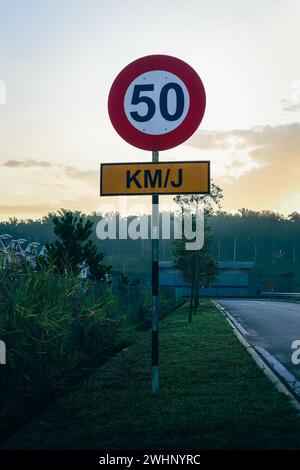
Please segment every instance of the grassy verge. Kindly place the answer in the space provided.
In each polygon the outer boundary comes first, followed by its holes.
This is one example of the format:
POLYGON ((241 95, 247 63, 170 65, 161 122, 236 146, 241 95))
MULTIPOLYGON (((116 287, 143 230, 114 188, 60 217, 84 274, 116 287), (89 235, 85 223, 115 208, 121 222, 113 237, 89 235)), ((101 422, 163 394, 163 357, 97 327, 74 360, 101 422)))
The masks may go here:
POLYGON ((286 397, 278 392, 252 360, 235 336, 222 314, 207 300, 201 304, 200 312, 195 316, 192 324, 187 324, 187 305, 183 306, 160 323, 161 356, 160 360, 161 388, 158 396, 152 397, 149 390, 150 332, 142 332, 138 342, 109 361, 83 385, 55 404, 43 418, 31 424, 3 444, 2 448, 27 448, 34 449, 45 448, 68 449, 84 448, 111 449, 138 449, 142 448, 173 449, 282 448, 300 448, 300 419, 286 397))

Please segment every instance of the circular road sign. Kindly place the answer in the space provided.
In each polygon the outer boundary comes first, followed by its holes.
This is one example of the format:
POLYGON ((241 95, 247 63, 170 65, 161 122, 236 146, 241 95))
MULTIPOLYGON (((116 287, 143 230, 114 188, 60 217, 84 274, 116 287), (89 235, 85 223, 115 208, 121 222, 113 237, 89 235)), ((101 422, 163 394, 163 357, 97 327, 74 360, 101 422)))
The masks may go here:
POLYGON ((167 55, 151 55, 139 59, 131 63, 122 70, 113 83, 108 97, 108 110, 112 124, 119 135, 130 144, 141 149, 155 151, 169 149, 179 145, 188 139, 197 129, 204 115, 206 100, 204 87, 200 78, 193 68, 183 61, 167 55))

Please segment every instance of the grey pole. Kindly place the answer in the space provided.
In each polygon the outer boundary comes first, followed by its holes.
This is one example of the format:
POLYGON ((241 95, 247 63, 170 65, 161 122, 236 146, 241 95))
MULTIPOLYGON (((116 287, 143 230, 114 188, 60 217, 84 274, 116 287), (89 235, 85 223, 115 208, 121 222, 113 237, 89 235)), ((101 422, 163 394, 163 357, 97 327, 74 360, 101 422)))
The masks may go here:
MULTIPOLYGON (((157 394, 159 387, 159 352, 158 329, 158 306, 159 284, 159 196, 153 193, 152 198, 152 394, 157 394)), ((159 159, 159 151, 152 151, 152 163, 158 163, 159 159)))

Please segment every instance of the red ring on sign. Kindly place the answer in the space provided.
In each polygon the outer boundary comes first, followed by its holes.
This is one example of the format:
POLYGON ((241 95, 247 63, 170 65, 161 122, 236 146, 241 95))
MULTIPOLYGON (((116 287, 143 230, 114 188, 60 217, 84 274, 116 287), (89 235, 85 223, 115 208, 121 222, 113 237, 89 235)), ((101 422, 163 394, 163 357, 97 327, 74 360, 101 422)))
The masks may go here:
POLYGON ((111 88, 108 99, 108 108, 109 116, 113 126, 119 135, 128 143, 140 149, 154 151, 165 150, 170 149, 179 145, 188 139, 196 130, 202 120, 205 111, 206 101, 205 89, 200 78, 193 68, 183 61, 171 56, 163 55, 150 55, 136 60, 128 65, 121 71, 114 81, 111 88), (190 104, 188 112, 182 123, 175 129, 166 134, 156 135, 145 134, 134 127, 127 118, 124 108, 124 99, 126 91, 133 80, 142 74, 153 70, 165 70, 176 75, 183 81, 187 88, 190 99, 190 104))

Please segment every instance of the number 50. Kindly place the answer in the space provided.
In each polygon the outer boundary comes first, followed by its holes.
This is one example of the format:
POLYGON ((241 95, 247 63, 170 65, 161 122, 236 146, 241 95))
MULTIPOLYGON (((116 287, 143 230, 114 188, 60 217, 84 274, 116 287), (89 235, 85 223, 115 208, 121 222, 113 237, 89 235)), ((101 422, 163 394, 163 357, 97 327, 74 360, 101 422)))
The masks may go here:
MULTIPOLYGON (((163 86, 160 93, 159 98, 159 106, 160 112, 163 118, 168 121, 174 121, 178 120, 182 116, 184 109, 184 94, 182 89, 180 85, 176 83, 168 83, 163 86), (176 108, 174 113, 170 114, 168 107, 168 95, 170 90, 174 90, 176 95, 176 108)), ((144 84, 140 85, 135 85, 132 96, 131 105, 137 105, 140 103, 145 103, 147 106, 147 110, 146 114, 142 115, 135 111, 130 112, 131 117, 138 122, 144 122, 148 121, 153 118, 156 111, 156 105, 154 101, 151 97, 147 96, 141 96, 141 92, 149 92, 154 91, 154 84, 144 84)))

